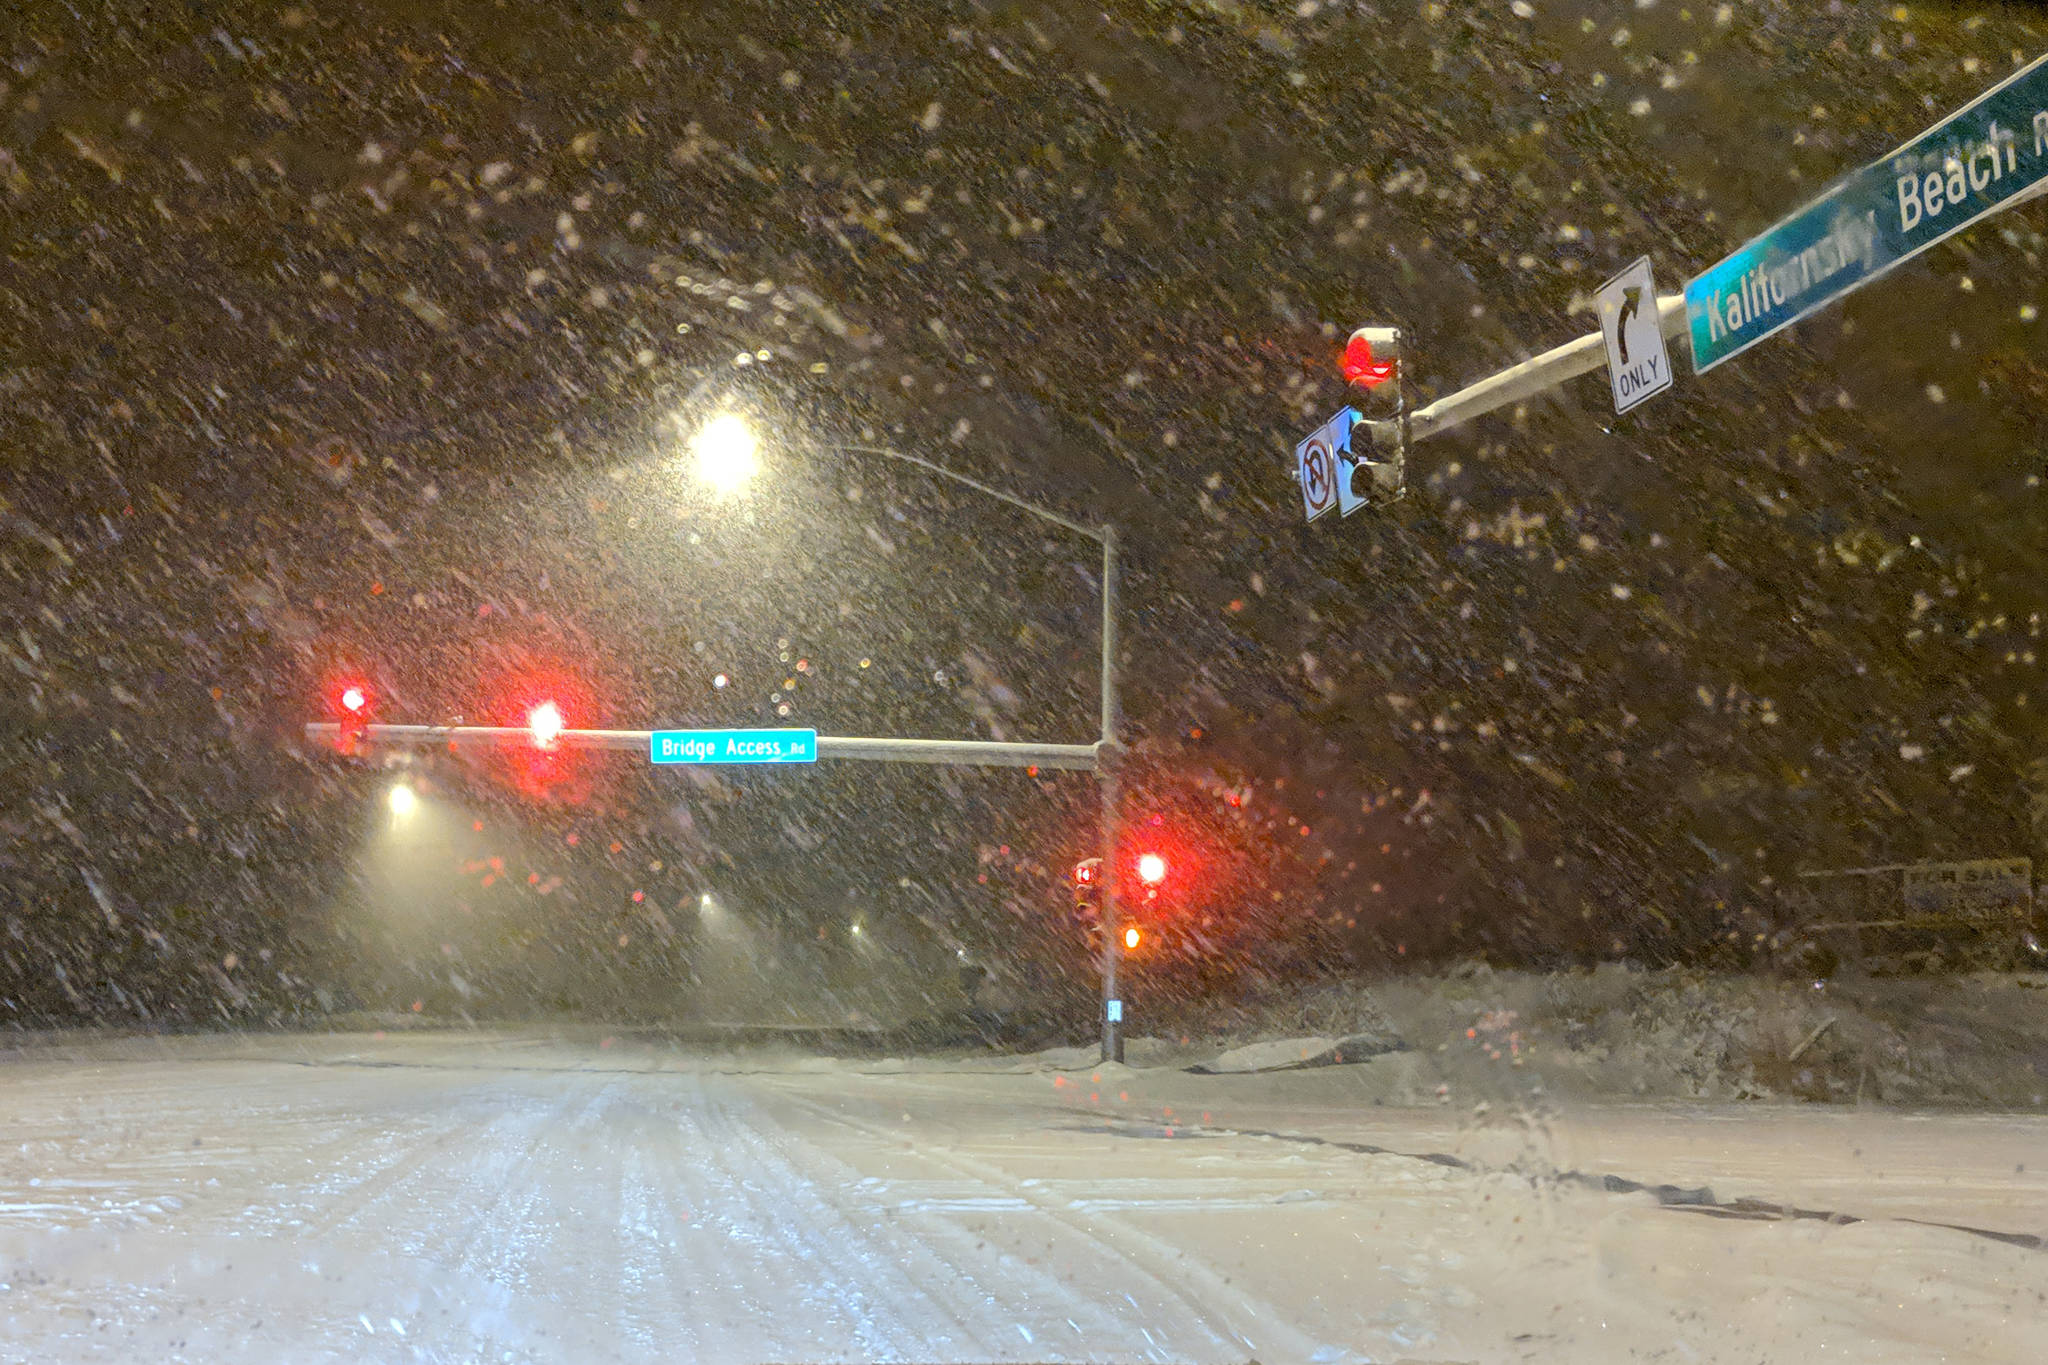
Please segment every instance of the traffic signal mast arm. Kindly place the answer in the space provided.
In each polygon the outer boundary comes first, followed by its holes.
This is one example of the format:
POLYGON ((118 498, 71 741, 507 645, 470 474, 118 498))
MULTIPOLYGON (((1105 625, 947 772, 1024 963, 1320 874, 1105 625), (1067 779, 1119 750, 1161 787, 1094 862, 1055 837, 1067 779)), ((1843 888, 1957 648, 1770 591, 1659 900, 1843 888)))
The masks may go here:
MULTIPOLYGON (((1523 400, 1607 365, 1603 335, 1598 330, 1499 372, 1411 412, 1406 419, 1405 443, 1396 419, 1369 422, 1376 447, 1398 449, 1404 444, 1448 432, 1486 413, 1523 400)), ((1683 336, 1687 329, 1685 299, 1681 293, 1658 298, 1659 326, 1666 337, 1683 336)))
MULTIPOLYGON (((971 766, 1095 770, 1099 744, 1049 744, 822 736, 817 739, 818 758, 971 766)), ((354 731, 364 743, 404 746, 471 745, 532 746, 536 741, 535 731, 527 726, 452 726, 371 724, 354 731)), ((545 743, 548 748, 648 751, 652 730, 564 729, 552 733, 545 743)), ((339 724, 315 722, 305 725, 307 739, 335 744, 343 734, 339 724)))

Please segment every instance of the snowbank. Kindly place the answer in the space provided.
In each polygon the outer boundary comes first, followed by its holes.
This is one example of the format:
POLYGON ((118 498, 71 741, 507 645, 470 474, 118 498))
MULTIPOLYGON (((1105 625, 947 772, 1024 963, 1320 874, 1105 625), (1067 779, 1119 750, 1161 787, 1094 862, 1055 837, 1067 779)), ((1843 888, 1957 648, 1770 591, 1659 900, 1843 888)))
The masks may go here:
POLYGON ((1402 1048, 1400 1041, 1378 1032, 1352 1034, 1336 1039, 1318 1037, 1272 1040, 1234 1048, 1209 1061, 1188 1068, 1192 1071, 1205 1074, 1244 1074, 1361 1062, 1402 1048))
POLYGON ((1209 1043, 1216 1054, 1196 1069, 1224 1073, 1300 1067, 1337 1050, 1334 1031, 1299 1037, 1302 1018, 1330 1020, 1415 1052, 1413 1058, 1360 1048, 1365 1067, 1401 1073, 1400 1092, 1428 1078, 1460 1093, 1537 1093, 1584 1098, 1793 1099, 1810 1101, 2035 1108, 2048 1101, 2048 975, 2007 974, 1809 982, 1684 970, 1647 971, 1610 963, 1592 971, 1557 973, 1462 971, 1436 976, 1332 983, 1243 1005, 1209 1043))

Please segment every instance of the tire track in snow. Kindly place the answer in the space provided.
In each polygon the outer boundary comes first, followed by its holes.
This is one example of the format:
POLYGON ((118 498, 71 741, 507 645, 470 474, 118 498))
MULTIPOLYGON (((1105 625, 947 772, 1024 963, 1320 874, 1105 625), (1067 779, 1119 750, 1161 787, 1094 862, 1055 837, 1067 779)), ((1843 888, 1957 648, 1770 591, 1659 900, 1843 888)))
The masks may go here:
MULTIPOLYGON (((872 1359, 899 1358, 908 1352, 945 1354, 961 1324, 942 1310, 930 1314, 925 1296, 889 1259, 866 1254, 870 1236, 819 1197, 815 1185, 763 1141, 756 1125, 763 1121, 759 1107, 748 1103, 743 1117, 732 1099, 718 1094, 696 1077, 691 1098, 706 1139, 705 1151, 746 1205, 753 1234, 777 1248, 787 1270, 809 1273, 799 1290, 807 1309, 848 1337, 861 1356, 872 1359), (913 1324, 906 1307, 924 1320, 913 1324)), ((814 1352, 833 1338, 809 1344, 814 1352)))
MULTIPOLYGON (((980 1344, 974 1354, 989 1359, 1066 1359, 1061 1326, 1071 1332, 1071 1347, 1085 1359, 1100 1357, 1107 1341, 1118 1354, 1141 1359, 1171 1359, 1150 1332, 1140 1329, 1147 1346, 1139 1348, 1127 1319, 1104 1303, 1101 1279, 1080 1292, 1049 1269, 1054 1262, 1088 1264, 1100 1248, 1091 1243, 1079 1249, 1079 1258, 1020 1255, 1026 1229, 1016 1214, 1036 1219, 1031 1238, 1050 1231, 1049 1248, 1069 1229, 1041 1217, 1039 1208, 1013 1195, 990 1195, 983 1180, 955 1178, 945 1204, 916 1212, 907 1220, 876 1220, 871 1182, 842 1160, 774 1119, 763 1105, 749 1101, 756 1116, 751 1128, 797 1171, 809 1171, 812 1185, 834 1208, 834 1218, 853 1224, 920 1294, 945 1296, 952 1313, 980 1344), (966 1216, 988 1217, 1000 1213, 999 1226, 1019 1250, 990 1250, 1004 1235, 967 1227, 966 1216), (1032 1322, 1056 1335, 1043 1341, 1025 1323, 1032 1322)), ((1201 1327, 1191 1345, 1203 1351, 1227 1351, 1227 1340, 1201 1327)), ((1158 1291, 1155 1301, 1168 1305, 1172 1295, 1158 1291)), ((1126 1293, 1126 1302, 1137 1309, 1137 1300, 1126 1293)))
MULTIPOLYGON (((930 1143, 914 1147, 922 1159, 1022 1200, 1089 1244, 1097 1256, 1126 1264, 1160 1290, 1163 1298, 1177 1302, 1187 1321, 1200 1324, 1231 1350, 1298 1360, 1341 1359, 1342 1349, 1312 1339, 1289 1325, 1277 1308, 1239 1289, 1214 1270, 1124 1220, 1099 1214, 1079 1214, 1066 1202, 990 1163, 947 1146, 930 1143)), ((911 1146, 904 1134, 843 1113, 798 1092, 793 1085, 777 1085, 777 1094, 828 1122, 863 1134, 888 1146, 911 1146)))

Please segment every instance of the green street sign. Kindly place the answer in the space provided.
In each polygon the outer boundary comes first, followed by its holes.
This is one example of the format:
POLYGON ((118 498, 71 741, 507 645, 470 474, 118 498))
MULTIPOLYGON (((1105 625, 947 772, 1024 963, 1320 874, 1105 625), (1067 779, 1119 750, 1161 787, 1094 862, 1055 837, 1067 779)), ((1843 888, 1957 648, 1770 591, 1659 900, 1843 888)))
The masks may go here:
POLYGON ((1684 288, 1694 371, 1703 372, 1893 268, 1954 233, 2041 187, 2048 174, 2048 58, 2041 58, 1889 155, 1837 181, 1830 189, 1692 280, 1684 288))
POLYGON ((816 763, 818 755, 817 732, 813 729, 681 730, 650 732, 649 759, 654 764, 729 764, 816 763))

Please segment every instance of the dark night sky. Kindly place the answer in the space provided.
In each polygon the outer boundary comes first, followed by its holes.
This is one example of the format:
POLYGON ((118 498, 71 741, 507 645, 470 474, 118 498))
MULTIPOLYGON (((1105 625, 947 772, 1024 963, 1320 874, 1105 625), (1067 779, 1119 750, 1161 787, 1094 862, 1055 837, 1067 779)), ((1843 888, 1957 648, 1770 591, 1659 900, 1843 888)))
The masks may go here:
POLYGON ((340 990, 382 1002, 460 971, 499 1004, 571 979, 602 1009, 666 978, 684 953, 656 922, 712 882, 806 932, 851 898, 908 913, 912 867, 968 942, 1025 959, 1052 951, 1061 872, 1088 839, 1087 781, 857 769, 689 780, 620 767, 574 772, 540 792, 490 765, 432 775, 538 883, 560 873, 580 910, 539 916, 502 887, 446 890, 486 921, 455 950, 352 935, 383 775, 309 750, 294 734, 339 669, 368 670, 390 719, 497 718, 541 677, 572 691, 587 723, 796 723, 880 733, 1090 739, 1094 577, 1087 550, 891 467, 804 452, 799 442, 889 442, 1126 531, 1132 719, 1148 809, 1171 809, 1233 851, 1211 890, 1267 936, 1341 927, 1343 952, 1689 953, 1807 862, 2027 851, 2042 569, 2041 209, 2012 211, 1728 366, 1615 420, 1597 378, 1418 449, 1401 506, 1301 527, 1290 446, 1345 399, 1332 359, 1352 325, 1403 325, 1425 397, 1588 329, 1597 281, 1647 252, 1665 289, 2048 47, 2034 6, 1552 3, 1522 19, 1505 4, 288 6, 19 7, 0 23, 0 182, 9 253, 0 281, 0 780, 0 1019, 263 1014, 340 990), (720 403, 753 411, 770 434, 770 494, 740 510, 692 487, 678 457, 687 424, 720 403))

